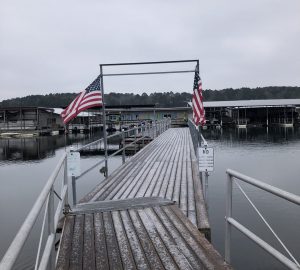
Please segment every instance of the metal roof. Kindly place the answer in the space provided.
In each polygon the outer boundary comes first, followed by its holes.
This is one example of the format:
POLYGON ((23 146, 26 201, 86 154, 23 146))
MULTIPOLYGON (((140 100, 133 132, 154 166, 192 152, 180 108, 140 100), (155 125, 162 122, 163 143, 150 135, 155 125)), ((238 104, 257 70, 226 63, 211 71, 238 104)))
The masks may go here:
MULTIPOLYGON (((208 108, 213 107, 271 107, 292 106, 296 106, 296 107, 300 106, 300 99, 268 99, 264 100, 241 100, 221 101, 208 101, 204 102, 204 107, 208 108)), ((190 107, 191 106, 191 102, 189 102, 190 107)))

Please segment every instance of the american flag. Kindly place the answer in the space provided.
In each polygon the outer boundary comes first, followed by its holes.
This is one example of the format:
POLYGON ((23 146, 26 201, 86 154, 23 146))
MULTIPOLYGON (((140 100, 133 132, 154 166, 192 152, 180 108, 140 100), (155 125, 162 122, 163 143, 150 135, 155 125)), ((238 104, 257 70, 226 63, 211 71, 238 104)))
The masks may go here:
POLYGON ((93 82, 74 99, 66 109, 62 111, 61 116, 63 118, 63 122, 66 124, 74 118, 81 112, 89 108, 102 105, 102 96, 100 86, 100 74, 93 82))
POLYGON ((192 100, 193 116, 194 123, 195 123, 198 127, 199 123, 203 126, 204 125, 206 121, 205 116, 205 112, 203 104, 202 85, 202 83, 199 75, 199 71, 197 69, 195 72, 194 83, 194 87, 192 100))

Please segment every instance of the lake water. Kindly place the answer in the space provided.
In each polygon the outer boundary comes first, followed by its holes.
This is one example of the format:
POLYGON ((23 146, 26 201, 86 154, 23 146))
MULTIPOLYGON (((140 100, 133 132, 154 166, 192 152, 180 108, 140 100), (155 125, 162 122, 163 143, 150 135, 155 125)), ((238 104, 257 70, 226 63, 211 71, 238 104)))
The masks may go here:
MULTIPOLYGON (((224 224, 226 184, 226 169, 230 168, 295 194, 300 195, 300 130, 293 128, 279 128, 275 129, 253 128, 254 129, 208 130, 204 131, 203 135, 207 140, 209 146, 214 148, 215 154, 215 171, 209 176, 208 195, 209 217, 212 229, 212 242, 222 255, 224 252, 224 242, 225 228, 224 224)), ((296 258, 300 261, 300 208, 292 204, 249 185, 239 182, 251 199, 296 258)), ((232 228, 232 265, 238 269, 285 269, 282 265, 236 230, 232 228)), ((233 217, 249 229, 285 254, 279 245, 242 194, 235 184, 233 195, 233 217)))
MULTIPOLYGON (((212 242, 220 253, 224 255, 224 245, 226 178, 225 170, 231 168, 275 186, 291 192, 300 195, 300 128, 267 129, 254 128, 252 129, 241 129, 205 130, 204 135, 210 147, 214 147, 215 153, 215 170, 210 175, 208 180, 207 199, 210 220, 212 231, 212 242)), ((65 150, 65 145, 82 145, 102 135, 91 135, 75 134, 69 136, 66 141, 64 136, 60 136, 18 139, 0 139, 0 180, 1 184, 0 195, 0 259, 2 257, 25 218, 60 157, 65 150)), ((247 193, 298 260, 300 260, 300 209, 290 203, 250 186, 242 185, 247 193)), ((284 267, 233 228, 232 241, 232 264, 237 269, 284 269, 284 267)), ((234 186, 233 216, 239 221, 272 245, 282 250, 238 189, 234 186)), ((17 264, 16 269, 31 269, 35 258, 35 244, 38 240, 40 219, 38 220, 28 244, 24 247, 24 252, 17 264)), ((78 198, 84 195, 104 178, 97 168, 89 173, 86 178, 78 180, 78 198)), ((90 164, 100 160, 101 156, 93 155, 88 155, 83 157, 81 162, 82 170, 90 164)), ((121 164, 121 157, 117 156, 109 162, 110 171, 117 167, 121 164)))

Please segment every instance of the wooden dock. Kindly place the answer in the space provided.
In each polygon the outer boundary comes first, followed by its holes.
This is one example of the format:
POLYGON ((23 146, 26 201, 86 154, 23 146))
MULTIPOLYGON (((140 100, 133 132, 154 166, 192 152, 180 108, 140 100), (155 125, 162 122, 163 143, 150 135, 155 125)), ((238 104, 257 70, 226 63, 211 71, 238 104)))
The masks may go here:
POLYGON ((205 203, 203 197, 197 161, 194 153, 192 141, 188 128, 173 128, 166 131, 146 146, 95 188, 81 200, 79 204, 65 218, 57 264, 57 269, 231 269, 204 236, 210 238, 210 230, 205 203))

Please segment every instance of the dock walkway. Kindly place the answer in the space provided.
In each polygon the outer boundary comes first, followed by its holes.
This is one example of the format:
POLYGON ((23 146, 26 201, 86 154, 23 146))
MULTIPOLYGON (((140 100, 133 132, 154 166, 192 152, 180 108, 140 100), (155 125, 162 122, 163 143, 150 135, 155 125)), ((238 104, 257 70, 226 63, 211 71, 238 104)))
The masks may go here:
POLYGON ((172 128, 163 133, 140 151, 84 197, 72 212, 66 216, 58 256, 57 269, 231 269, 204 236, 205 234, 209 239, 210 231, 205 204, 203 197, 197 161, 194 152, 191 136, 188 128, 172 128))
POLYGON ((202 230, 209 230, 209 224, 199 176, 197 160, 193 148, 192 140, 188 128, 171 128, 166 131, 131 158, 122 166, 118 169, 109 177, 95 188, 80 201, 81 203, 94 201, 113 200, 143 197, 160 197, 175 201, 178 206, 189 219, 202 230))

